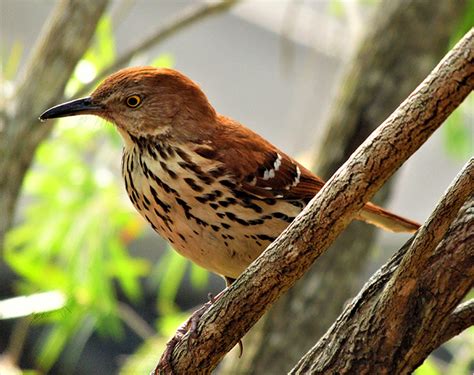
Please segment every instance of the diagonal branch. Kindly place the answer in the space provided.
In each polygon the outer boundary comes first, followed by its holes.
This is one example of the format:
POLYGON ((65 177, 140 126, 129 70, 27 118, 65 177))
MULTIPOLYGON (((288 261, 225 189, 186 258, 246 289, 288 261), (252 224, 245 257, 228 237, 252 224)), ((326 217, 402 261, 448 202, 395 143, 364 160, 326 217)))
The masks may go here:
MULTIPOLYGON (((198 337, 194 340, 192 350, 186 350, 186 335, 175 347, 172 354, 172 365, 176 373, 208 372, 215 368, 220 360, 265 312, 273 302, 293 285, 344 229, 362 207, 394 172, 423 144, 457 106, 464 100, 474 87, 474 32, 472 29, 441 62, 425 80, 373 134, 358 148, 347 162, 342 166, 304 210, 292 223, 239 278, 203 316, 197 328, 198 337)), ((165 363, 160 362, 154 373, 165 372, 165 363)))
POLYGON ((155 45, 162 42, 171 36, 185 28, 194 24, 210 16, 218 14, 227 10, 237 3, 240 0, 223 0, 218 2, 205 2, 201 4, 196 4, 187 8, 181 13, 170 19, 163 25, 156 30, 149 36, 135 44, 121 55, 110 65, 102 70, 93 81, 82 87, 74 96, 78 97, 90 92, 102 79, 124 66, 135 56, 149 49, 155 45))
POLYGON ((454 309, 459 302, 472 286, 474 274, 474 234, 472 229, 474 222, 474 199, 470 199, 461 210, 443 240, 435 250, 435 258, 430 268, 420 270, 417 282, 419 287, 412 293, 409 311, 400 314, 395 321, 383 315, 382 300, 387 293, 391 293, 390 278, 396 273, 411 245, 407 244, 395 254, 389 262, 377 272, 324 336, 300 361, 290 373, 294 374, 313 373, 317 374, 338 373, 343 369, 349 373, 388 373, 405 374, 410 373, 423 362, 426 357, 450 335, 458 334, 461 327, 465 327, 473 319, 466 316, 470 309, 461 307, 458 311, 454 309), (402 337, 394 337, 391 326, 397 326, 400 321, 404 322, 402 337), (450 321, 453 309, 459 325, 455 328, 444 322, 446 318, 450 321))
MULTIPOLYGON (((416 319, 420 319, 418 326, 423 326, 423 322, 429 320, 432 327, 439 327, 442 323, 442 319, 454 309, 470 288, 471 282, 458 280, 454 285, 450 275, 449 264, 460 272, 465 274, 473 270, 472 265, 466 264, 456 265, 465 258, 455 256, 456 252, 449 254, 450 256, 439 255, 439 245, 464 202, 474 195, 474 158, 471 158, 445 194, 428 220, 418 232, 410 248, 374 307, 372 319, 379 317, 384 317, 384 321, 391 324, 381 324, 376 327, 381 341, 377 343, 379 356, 390 358, 396 355, 398 364, 402 367, 402 352, 413 346, 415 342, 425 347, 433 340, 433 334, 429 335, 424 332, 420 332, 423 337, 417 337, 418 331, 413 326, 416 319), (407 335, 411 337, 412 342, 404 348, 399 347, 394 351, 394 346, 407 339, 407 335), (431 319, 430 314, 434 304, 437 304, 436 316, 431 319), (437 266, 443 265, 444 271, 439 270, 443 276, 434 271, 437 266), (449 284, 449 289, 440 285, 440 279, 449 284), (450 299, 442 304, 442 298, 450 299), (429 302, 436 295, 436 301, 429 302), (443 289, 447 294, 442 294, 443 289), (416 313, 414 310, 416 302, 416 313)), ((469 236, 463 236, 459 246, 463 246, 464 242, 469 240, 469 236)), ((445 248, 453 247, 453 244, 445 244, 445 248)), ((386 366, 391 361, 385 360, 386 366)))

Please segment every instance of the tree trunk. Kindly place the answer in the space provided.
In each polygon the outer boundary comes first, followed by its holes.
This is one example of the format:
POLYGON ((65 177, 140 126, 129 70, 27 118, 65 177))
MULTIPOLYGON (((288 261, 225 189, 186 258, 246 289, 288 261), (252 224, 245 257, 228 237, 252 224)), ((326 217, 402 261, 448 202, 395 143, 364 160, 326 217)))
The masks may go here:
MULTIPOLYGON (((446 51, 449 39, 463 14, 466 1, 446 0, 434 6, 431 0, 385 0, 378 6, 370 29, 361 44, 345 77, 324 134, 317 148, 314 170, 327 180, 362 142, 425 77, 446 51)), ((276 374, 288 372, 294 364, 328 328, 340 313, 344 305, 360 287, 360 277, 370 255, 375 233, 373 227, 358 223, 352 223, 333 245, 333 249, 325 253, 312 268, 261 320, 244 339, 245 355, 238 360, 236 349, 227 356, 220 368, 220 374, 276 374)), ((389 188, 387 183, 376 201, 383 204, 389 193, 389 188)))

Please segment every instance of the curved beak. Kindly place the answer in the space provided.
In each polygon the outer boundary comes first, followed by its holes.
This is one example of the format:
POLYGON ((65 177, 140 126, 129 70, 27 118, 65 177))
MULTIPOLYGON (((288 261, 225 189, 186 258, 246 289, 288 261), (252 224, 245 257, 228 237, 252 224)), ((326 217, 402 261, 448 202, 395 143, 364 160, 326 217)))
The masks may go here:
POLYGON ((91 97, 86 97, 79 99, 74 100, 61 104, 57 105, 49 109, 40 115, 39 120, 44 121, 50 119, 71 116, 87 114, 98 114, 102 109, 103 111, 103 106, 93 103, 91 97))

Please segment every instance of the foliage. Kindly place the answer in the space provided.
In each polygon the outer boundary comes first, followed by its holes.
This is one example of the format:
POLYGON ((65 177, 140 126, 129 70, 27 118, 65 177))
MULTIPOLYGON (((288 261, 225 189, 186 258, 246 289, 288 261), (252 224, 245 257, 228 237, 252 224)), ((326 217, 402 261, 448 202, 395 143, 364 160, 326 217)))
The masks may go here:
MULTIPOLYGON (((17 287, 19 294, 30 295, 38 292, 54 290, 64 295, 66 302, 62 310, 34 315, 31 323, 46 325, 48 329, 38 344, 38 366, 47 372, 67 346, 77 359, 91 334, 97 332, 119 338, 123 330, 117 294, 117 286, 131 302, 137 302, 141 296, 140 279, 150 274, 151 267, 147 261, 129 256, 127 244, 143 232, 146 224, 133 210, 124 192, 119 170, 120 151, 122 143, 112 126, 104 125, 100 120, 87 117, 60 119, 51 137, 38 148, 34 166, 27 173, 23 187, 24 201, 21 223, 9 232, 6 240, 5 261, 22 278, 17 287)), ((110 20, 104 17, 98 26, 93 44, 78 64, 66 88, 66 95, 71 96, 84 84, 92 81, 98 72, 115 59, 114 42, 110 20)), ((188 262, 170 251, 155 269, 164 275, 159 299, 162 312, 177 313, 177 309, 164 308, 171 305, 188 262)), ((195 283, 202 286, 207 280, 206 272, 193 267, 191 275, 195 283)), ((171 66, 174 62, 170 54, 162 54, 151 63, 156 66, 171 66)), ((10 56, 7 72, 13 77, 13 67, 22 49, 16 45, 10 56)), ((169 327, 175 319, 168 317, 158 326, 169 327)))
MULTIPOLYGON (((445 149, 451 157, 462 160, 470 156, 474 149, 474 99, 472 95, 467 98, 465 102, 451 114, 443 128, 445 149)), ((450 40, 450 48, 456 44, 471 28, 474 23, 474 0, 468 0, 466 6, 463 18, 450 40)))
POLYGON ((466 99, 464 103, 451 114, 443 128, 444 138, 444 145, 447 152, 453 158, 462 160, 469 157, 472 153, 474 149, 474 129, 473 125, 474 121, 474 97, 471 95, 466 99))
MULTIPOLYGON (((145 260, 132 258, 126 250, 127 239, 140 233, 141 224, 121 197, 120 185, 114 177, 113 164, 119 159, 118 138, 101 131, 99 127, 87 126, 81 118, 60 120, 51 138, 40 146, 37 152, 35 163, 26 176, 23 191, 28 202, 25 208, 22 224, 11 230, 7 237, 5 256, 6 261, 22 278, 17 290, 25 295, 40 291, 59 290, 64 294, 67 302, 61 313, 53 313, 34 317, 34 323, 53 323, 39 347, 39 366, 46 370, 52 366, 68 341, 74 336, 75 349, 80 353, 81 349, 77 344, 84 345, 90 335, 96 330, 103 334, 120 336, 122 329, 118 313, 115 281, 129 299, 135 301, 140 297, 139 277, 147 274, 149 266, 145 260)), ((96 41, 78 66, 91 66, 97 69, 112 61, 114 54, 110 22, 104 18, 98 27, 96 41)), ((78 88, 83 83, 77 68, 68 85, 68 91, 78 88)))
POLYGON ((472 27, 474 24, 474 0, 467 0, 465 8, 463 13, 463 17, 461 21, 457 26, 457 30, 452 35, 450 43, 450 47, 454 46, 472 27))

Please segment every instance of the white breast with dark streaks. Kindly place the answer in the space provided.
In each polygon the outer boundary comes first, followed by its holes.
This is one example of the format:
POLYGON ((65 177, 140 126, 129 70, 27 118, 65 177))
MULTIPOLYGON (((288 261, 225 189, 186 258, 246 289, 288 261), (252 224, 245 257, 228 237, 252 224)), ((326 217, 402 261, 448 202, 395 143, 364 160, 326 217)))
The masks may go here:
POLYGON ((227 277, 236 278, 286 227, 301 210, 303 206, 278 199, 249 199, 248 195, 239 191, 223 167, 217 163, 181 146, 163 145, 138 145, 134 143, 128 143, 124 150, 122 161, 122 171, 128 195, 135 207, 160 235, 170 242, 176 251, 204 268, 227 277))

